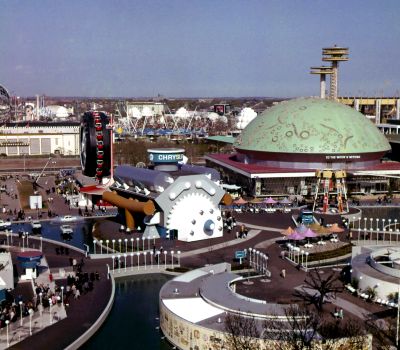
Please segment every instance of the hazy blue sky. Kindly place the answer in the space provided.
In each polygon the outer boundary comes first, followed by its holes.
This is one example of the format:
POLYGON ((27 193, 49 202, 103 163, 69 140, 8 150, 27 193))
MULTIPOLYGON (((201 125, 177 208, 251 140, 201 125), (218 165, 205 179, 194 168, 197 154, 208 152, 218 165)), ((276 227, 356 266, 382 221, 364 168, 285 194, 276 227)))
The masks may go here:
POLYGON ((321 64, 321 48, 335 44, 350 47, 350 60, 340 66, 340 94, 400 94, 400 39, 400 0, 345 0, 341 1, 315 0, 242 0, 142 0, 24 0, 0 0, 0 82, 17 95, 23 96, 43 93, 50 96, 104 96, 151 97, 161 94, 167 97, 221 96, 302 96, 319 95, 319 78, 309 74, 309 67, 321 64))

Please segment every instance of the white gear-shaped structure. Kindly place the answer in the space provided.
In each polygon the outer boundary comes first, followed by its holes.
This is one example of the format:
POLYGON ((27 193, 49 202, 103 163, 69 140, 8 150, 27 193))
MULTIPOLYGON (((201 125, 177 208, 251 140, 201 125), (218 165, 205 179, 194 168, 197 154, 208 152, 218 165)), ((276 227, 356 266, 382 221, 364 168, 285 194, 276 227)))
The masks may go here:
POLYGON ((220 209, 214 205, 214 204, 206 194, 196 193, 189 193, 179 197, 171 209, 167 216, 166 228, 170 230, 174 229, 179 231, 179 239, 183 241, 190 241, 204 239, 222 235, 222 222, 220 209))

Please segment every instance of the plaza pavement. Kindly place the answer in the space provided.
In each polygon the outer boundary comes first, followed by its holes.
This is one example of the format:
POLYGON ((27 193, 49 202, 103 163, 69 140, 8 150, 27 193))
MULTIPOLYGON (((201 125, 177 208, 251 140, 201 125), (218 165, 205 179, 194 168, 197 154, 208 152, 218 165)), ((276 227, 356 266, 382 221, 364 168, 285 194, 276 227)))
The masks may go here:
MULTIPOLYGON (((211 240, 188 243, 177 241, 161 239, 156 240, 157 249, 162 247, 167 250, 182 250, 181 261, 181 266, 191 268, 227 261, 237 267, 238 263, 233 261, 235 251, 251 247, 259 249, 269 257, 268 268, 271 272, 271 277, 267 280, 255 279, 253 285, 238 284, 237 291, 251 297, 259 298, 280 303, 294 303, 293 290, 302 285, 307 274, 280 257, 281 248, 274 242, 281 238, 279 231, 293 225, 291 215, 280 213, 268 214, 264 213, 260 214, 243 213, 234 215, 238 222, 237 231, 240 223, 244 223, 250 229, 248 237, 244 239, 237 239, 234 231, 230 233, 224 233, 224 237, 211 240), (283 267, 286 271, 285 280, 279 275, 283 267)), ((66 308, 67 317, 24 340, 11 348, 17 349, 47 349, 51 343, 51 349, 63 349, 85 332, 97 319, 104 309, 108 302, 111 294, 111 282, 107 278, 107 272, 106 263, 110 264, 111 258, 102 259, 85 259, 84 272, 99 271, 101 277, 99 281, 95 282, 94 290, 76 300, 72 300, 66 308)), ((365 314, 377 314, 383 311, 382 306, 371 304, 344 292, 337 298, 335 304, 326 305, 328 313, 336 305, 345 309, 345 316, 349 313, 358 318, 365 314)), ((56 243, 43 242, 43 251, 50 268, 56 271, 61 267, 67 268, 69 264, 69 257, 55 254, 56 243)), ((137 238, 141 234, 133 232, 129 235, 118 231, 119 224, 112 221, 103 221, 97 231, 102 239, 137 238)), ((61 197, 55 196, 51 208, 60 215, 71 214, 70 210, 65 204, 61 197)), ((70 249, 70 256, 80 259, 84 256, 81 252, 70 249)), ((327 223, 338 222, 339 216, 331 215, 325 218, 327 223)), ((17 286, 14 293, 26 293, 29 289, 25 286, 17 286)), ((10 207, 14 206, 18 209, 18 201, 10 200, 10 207)), ((22 245, 16 235, 14 245, 22 245)), ((0 344, 3 339, 4 328, 0 332, 0 344)), ((45 186, 51 186, 51 181, 47 178, 45 186)), ((330 269, 326 268, 321 271, 329 273, 330 269)), ((58 280, 57 283, 65 283, 65 280, 58 280)), ((11 185, 15 180, 9 179, 11 185)), ((249 264, 245 261, 244 268, 249 264)))

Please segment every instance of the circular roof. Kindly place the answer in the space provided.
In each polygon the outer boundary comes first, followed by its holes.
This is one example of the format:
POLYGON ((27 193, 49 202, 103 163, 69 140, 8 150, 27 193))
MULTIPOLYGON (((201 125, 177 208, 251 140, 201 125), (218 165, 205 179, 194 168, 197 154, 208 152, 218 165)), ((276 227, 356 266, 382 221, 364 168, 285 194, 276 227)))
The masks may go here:
POLYGON ((267 110, 251 121, 236 140, 234 145, 238 151, 275 152, 279 153, 324 154, 352 154, 386 152, 390 150, 390 146, 384 135, 377 129, 375 125, 359 112, 349 107, 334 101, 316 98, 302 98, 283 102, 267 110))

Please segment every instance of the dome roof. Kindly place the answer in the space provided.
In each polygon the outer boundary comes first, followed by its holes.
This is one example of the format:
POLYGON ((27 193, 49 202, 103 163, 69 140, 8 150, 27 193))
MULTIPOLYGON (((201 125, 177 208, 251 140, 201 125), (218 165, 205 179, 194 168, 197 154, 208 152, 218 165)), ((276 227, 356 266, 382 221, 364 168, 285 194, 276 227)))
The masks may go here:
POLYGON ((390 150, 390 146, 384 135, 377 129, 375 125, 359 112, 340 103, 329 100, 313 98, 301 98, 283 102, 265 111, 252 121, 248 125, 237 139, 234 145, 239 153, 256 153, 261 152, 307 154, 338 154, 345 155, 370 153, 379 154, 390 150))

